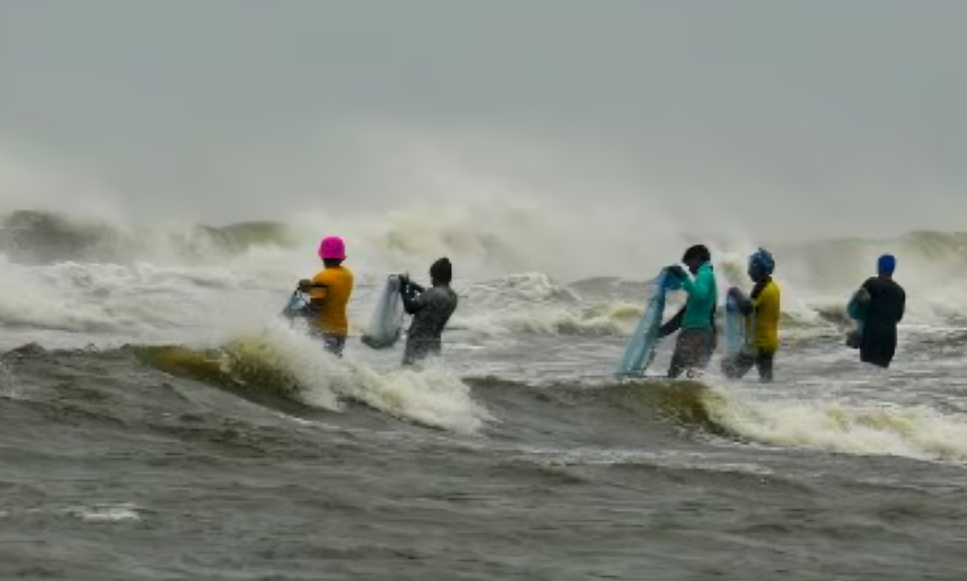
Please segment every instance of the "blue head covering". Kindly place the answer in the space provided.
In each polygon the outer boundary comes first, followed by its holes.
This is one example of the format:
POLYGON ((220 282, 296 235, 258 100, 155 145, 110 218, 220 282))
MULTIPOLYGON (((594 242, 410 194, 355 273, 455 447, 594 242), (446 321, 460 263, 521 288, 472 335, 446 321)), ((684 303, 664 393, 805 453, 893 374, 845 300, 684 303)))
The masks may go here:
POLYGON ((878 266, 878 273, 882 275, 892 275, 896 266, 896 258, 890 254, 884 254, 879 258, 877 268, 878 266))
POLYGON ((749 269, 750 275, 755 279, 764 278, 772 275, 775 267, 775 263, 773 257, 769 251, 759 248, 758 251, 751 255, 749 259, 749 269))

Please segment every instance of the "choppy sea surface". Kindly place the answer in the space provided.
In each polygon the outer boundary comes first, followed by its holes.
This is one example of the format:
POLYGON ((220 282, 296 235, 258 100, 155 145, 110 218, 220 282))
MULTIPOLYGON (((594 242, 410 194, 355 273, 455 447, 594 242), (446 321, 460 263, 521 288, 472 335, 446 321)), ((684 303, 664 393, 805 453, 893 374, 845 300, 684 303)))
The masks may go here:
MULTIPOLYGON (((360 269, 352 312, 354 327, 344 360, 338 361, 277 317, 293 279, 306 275, 279 258, 293 254, 269 224, 209 231, 161 257, 140 248, 134 257, 120 233, 77 227, 36 215, 6 225, 0 286, 0 575, 4 579, 152 580, 451 579, 865 580, 963 579, 967 568, 967 361, 967 327, 959 317, 956 281, 930 295, 909 281, 910 306, 895 364, 889 371, 863 366, 844 344, 843 306, 849 288, 863 280, 867 248, 855 249, 857 268, 837 286, 812 287, 823 253, 844 251, 830 242, 777 253, 784 300, 782 344, 774 384, 759 384, 753 371, 742 381, 726 381, 717 373, 718 359, 700 381, 663 381, 670 345, 663 345, 649 381, 617 382, 611 374, 647 297, 647 277, 595 278, 565 284, 537 272, 458 280, 461 305, 445 336, 445 357, 422 371, 400 370, 401 349, 373 352, 357 339, 387 269, 371 263, 360 269)), ((929 270, 959 257, 957 245, 935 237, 897 242, 918 258, 901 257, 901 267, 929 270)), ((716 264, 724 286, 742 271, 723 259, 716 264)))

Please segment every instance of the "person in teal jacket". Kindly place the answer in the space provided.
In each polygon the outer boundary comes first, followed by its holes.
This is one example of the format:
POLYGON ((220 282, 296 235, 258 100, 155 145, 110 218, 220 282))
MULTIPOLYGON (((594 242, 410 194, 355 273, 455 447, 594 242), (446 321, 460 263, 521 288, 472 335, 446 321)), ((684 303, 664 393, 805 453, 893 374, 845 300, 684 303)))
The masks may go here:
POLYGON ((718 298, 717 286, 709 250, 703 245, 696 245, 689 248, 683 256, 682 261, 693 275, 694 279, 688 276, 680 266, 674 265, 667 268, 668 272, 679 279, 688 296, 685 306, 671 319, 661 327, 659 335, 665 337, 680 330, 668 372, 668 378, 676 378, 687 371, 689 377, 693 377, 700 371, 706 368, 716 347, 715 311, 718 298))

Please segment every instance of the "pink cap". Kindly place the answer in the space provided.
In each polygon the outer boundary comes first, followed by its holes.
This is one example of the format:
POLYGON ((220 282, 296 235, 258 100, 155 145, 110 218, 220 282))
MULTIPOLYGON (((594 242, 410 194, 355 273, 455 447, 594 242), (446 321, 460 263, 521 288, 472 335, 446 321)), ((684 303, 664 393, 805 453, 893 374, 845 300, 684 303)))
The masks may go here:
POLYGON ((345 244, 342 238, 331 236, 330 237, 326 237, 321 241, 318 252, 319 255, 323 260, 328 259, 338 259, 342 260, 346 258, 345 249, 345 244))

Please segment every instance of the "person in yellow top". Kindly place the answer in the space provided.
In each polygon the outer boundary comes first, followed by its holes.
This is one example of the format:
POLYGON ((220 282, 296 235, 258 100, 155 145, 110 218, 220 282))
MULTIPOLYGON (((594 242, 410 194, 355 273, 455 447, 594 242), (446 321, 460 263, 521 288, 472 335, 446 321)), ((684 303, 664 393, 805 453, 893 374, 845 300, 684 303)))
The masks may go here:
POLYGON ((770 383, 773 379, 774 358, 779 346, 778 331, 780 316, 780 289, 772 277, 775 265, 772 255, 767 251, 761 248, 749 258, 748 274, 755 285, 749 297, 745 297, 739 289, 733 287, 727 291, 746 320, 746 349, 722 361, 722 372, 728 377, 734 379, 743 377, 753 366, 757 367, 761 380, 770 383))
POLYGON ((304 279, 299 282, 299 289, 309 296, 310 302, 305 314, 311 333, 324 341, 327 350, 341 358, 349 328, 347 310, 354 284, 354 274, 342 264, 346 257, 344 241, 338 237, 326 237, 321 242, 318 253, 324 264, 324 269, 317 273, 311 280, 304 279))

